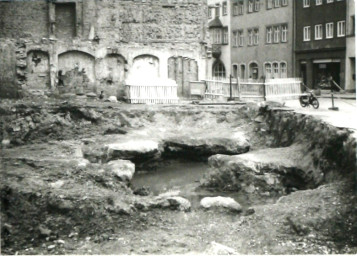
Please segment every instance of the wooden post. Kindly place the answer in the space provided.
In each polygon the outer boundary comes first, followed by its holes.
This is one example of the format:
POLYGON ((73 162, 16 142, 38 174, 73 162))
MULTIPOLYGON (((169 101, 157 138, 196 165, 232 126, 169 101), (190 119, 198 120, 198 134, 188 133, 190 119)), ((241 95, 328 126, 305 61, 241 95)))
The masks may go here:
POLYGON ((237 78, 238 89, 238 93, 239 101, 241 101, 241 94, 240 81, 240 77, 237 78))
POLYGON ((264 97, 264 101, 266 101, 266 80, 264 77, 263 84, 263 89, 264 97))

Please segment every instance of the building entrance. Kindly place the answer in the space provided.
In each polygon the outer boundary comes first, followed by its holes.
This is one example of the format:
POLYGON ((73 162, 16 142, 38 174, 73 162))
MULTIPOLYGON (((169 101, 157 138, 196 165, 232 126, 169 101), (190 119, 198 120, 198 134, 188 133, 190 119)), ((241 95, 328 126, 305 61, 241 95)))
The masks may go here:
POLYGON ((339 88, 334 84, 337 83, 340 87, 340 62, 317 62, 319 63, 314 62, 313 67, 313 74, 314 88, 327 89, 331 89, 339 92, 339 88), (331 81, 331 77, 332 78, 334 82, 331 81))

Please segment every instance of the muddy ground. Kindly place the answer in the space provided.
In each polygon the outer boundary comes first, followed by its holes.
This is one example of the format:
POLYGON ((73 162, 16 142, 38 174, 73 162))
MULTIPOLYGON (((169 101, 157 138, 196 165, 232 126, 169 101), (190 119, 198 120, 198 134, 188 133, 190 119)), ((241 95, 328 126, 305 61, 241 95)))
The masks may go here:
MULTIPOLYGON (((3 254, 193 254, 216 253, 217 243, 230 247, 234 252, 244 254, 302 254, 357 253, 357 200, 354 174, 355 168, 355 142, 349 138, 350 131, 333 128, 306 116, 295 116, 285 109, 270 106, 271 112, 254 104, 227 106, 200 106, 188 105, 166 106, 139 106, 82 99, 71 100, 34 99, 14 102, 6 101, 0 103, 1 161, 1 249, 3 254), (236 155, 247 153, 254 154, 253 158, 261 156, 270 169, 261 169, 264 174, 276 169, 292 170, 296 167, 303 172, 293 185, 282 182, 272 186, 253 175, 248 176, 254 186, 254 192, 239 179, 234 179, 237 170, 233 168, 212 168, 197 186, 214 192, 227 190, 231 193, 240 193, 244 199, 242 213, 236 213, 225 210, 206 210, 195 206, 189 211, 179 211, 176 206, 152 203, 155 198, 153 194, 139 196, 129 181, 120 178, 105 168, 108 161, 125 158, 135 163, 137 173, 144 170, 153 171, 168 159, 187 159, 207 162, 209 157, 217 154, 236 155), (112 144, 119 145, 144 144, 140 149, 131 149, 130 153, 123 155, 107 146, 112 144), (281 160, 276 150, 270 153, 270 148, 282 150, 281 160), (280 160, 273 163, 267 160, 274 158, 280 160), (285 166, 286 161, 293 166, 285 166)), ((272 172, 275 176, 283 178, 284 174, 272 172)))

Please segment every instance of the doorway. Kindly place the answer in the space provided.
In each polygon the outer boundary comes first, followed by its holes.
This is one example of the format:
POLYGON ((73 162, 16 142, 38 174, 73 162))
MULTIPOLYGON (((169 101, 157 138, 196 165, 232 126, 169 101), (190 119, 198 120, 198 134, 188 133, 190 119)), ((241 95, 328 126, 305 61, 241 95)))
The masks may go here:
POLYGON ((317 88, 333 90, 339 91, 338 85, 339 87, 340 85, 340 63, 338 62, 330 62, 328 63, 314 63, 313 68, 313 74, 314 88, 317 88), (334 82, 329 82, 329 77, 333 77, 332 78, 334 82), (335 85, 336 82, 338 86, 335 85))

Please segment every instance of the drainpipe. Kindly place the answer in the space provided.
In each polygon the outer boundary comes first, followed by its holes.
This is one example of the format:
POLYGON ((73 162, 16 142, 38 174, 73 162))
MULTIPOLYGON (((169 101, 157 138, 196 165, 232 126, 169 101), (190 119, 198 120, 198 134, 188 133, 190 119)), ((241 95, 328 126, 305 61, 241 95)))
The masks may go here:
POLYGON ((296 71, 296 58, 295 54, 296 46, 296 11, 296 1, 292 1, 293 5, 292 8, 293 16, 292 25, 293 29, 292 38, 292 68, 293 72, 292 73, 295 78, 297 76, 296 71))

